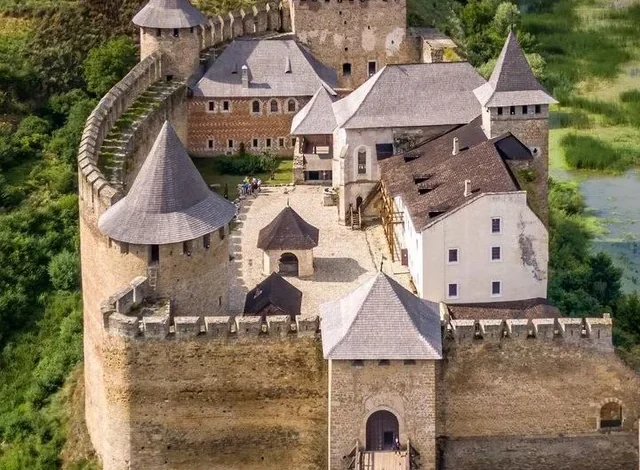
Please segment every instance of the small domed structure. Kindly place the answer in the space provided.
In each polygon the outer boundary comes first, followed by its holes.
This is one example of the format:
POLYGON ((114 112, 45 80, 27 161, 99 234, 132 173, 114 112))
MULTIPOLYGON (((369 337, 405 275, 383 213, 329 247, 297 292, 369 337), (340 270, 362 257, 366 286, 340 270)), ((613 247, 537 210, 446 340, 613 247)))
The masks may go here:
POLYGON ((318 246, 319 230, 305 221, 291 207, 286 206, 272 222, 261 230, 259 234, 257 247, 264 250, 263 266, 265 275, 275 272, 285 275, 304 277, 313 275, 314 271, 313 262, 313 249, 318 246))

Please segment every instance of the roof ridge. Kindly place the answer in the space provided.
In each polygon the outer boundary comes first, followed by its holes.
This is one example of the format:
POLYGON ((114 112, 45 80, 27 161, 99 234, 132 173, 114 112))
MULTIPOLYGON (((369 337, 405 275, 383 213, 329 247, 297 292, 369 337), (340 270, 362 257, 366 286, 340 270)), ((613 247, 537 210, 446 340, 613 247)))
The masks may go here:
MULTIPOLYGON (((355 108, 350 112, 350 116, 342 123, 338 124, 339 127, 343 127, 347 125, 357 112, 365 103, 375 85, 380 79, 382 75, 386 73, 389 67, 387 64, 383 68, 371 77, 360 87, 356 89, 354 93, 361 89, 365 90, 364 95, 355 108), (366 84, 367 88, 363 88, 366 84)), ((353 93, 342 99, 346 100, 353 95, 353 93)))

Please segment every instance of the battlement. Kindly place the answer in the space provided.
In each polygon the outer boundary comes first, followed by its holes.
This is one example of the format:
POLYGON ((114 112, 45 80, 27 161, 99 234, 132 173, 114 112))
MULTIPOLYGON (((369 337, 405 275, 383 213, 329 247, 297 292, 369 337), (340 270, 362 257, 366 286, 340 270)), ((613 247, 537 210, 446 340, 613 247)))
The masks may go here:
POLYGON ((210 19, 209 24, 204 27, 204 49, 215 46, 242 36, 264 34, 270 32, 287 32, 291 30, 289 12, 284 4, 280 3, 267 2, 216 16, 210 19))
POLYGON ((604 351, 613 351, 612 334, 612 320, 608 314, 604 314, 602 318, 553 318, 531 319, 482 319, 478 320, 470 319, 451 319, 445 323, 446 333, 446 338, 455 344, 468 344, 481 341, 496 344, 502 341, 518 341, 537 340, 543 342, 561 341, 573 345, 590 347, 604 351))
POLYGON ((105 329, 112 335, 133 339, 144 340, 188 339, 201 336, 205 338, 228 341, 262 338, 281 339, 297 337, 315 337, 319 330, 319 317, 315 315, 298 316, 293 322, 288 315, 267 317, 265 322, 261 317, 247 316, 209 316, 197 315, 173 316, 170 299, 152 299, 148 297, 152 291, 147 278, 138 276, 129 285, 125 286, 103 303, 101 307, 105 329))
POLYGON ((97 217, 122 197, 121 192, 109 184, 103 173, 98 166, 98 161, 103 143, 116 122, 135 100, 154 83, 161 79, 163 75, 163 63, 161 54, 153 54, 141 61, 117 84, 102 98, 87 120, 82 135, 78 156, 79 178, 79 190, 81 199, 87 208, 92 208, 97 217))

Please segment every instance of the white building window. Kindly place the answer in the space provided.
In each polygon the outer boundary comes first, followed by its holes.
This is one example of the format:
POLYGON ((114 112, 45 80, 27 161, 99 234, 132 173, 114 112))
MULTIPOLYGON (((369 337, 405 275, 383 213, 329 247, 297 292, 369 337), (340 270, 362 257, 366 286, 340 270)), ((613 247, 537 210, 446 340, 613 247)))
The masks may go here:
POLYGON ((259 139, 255 138, 253 138, 252 141, 252 148, 257 149, 259 146, 259 139))
POLYGON ((458 264, 459 260, 459 249, 457 248, 452 248, 448 250, 448 254, 447 263, 450 264, 458 264))
POLYGON ((279 138, 278 139, 278 145, 279 147, 284 148, 285 146, 285 138, 281 138, 283 137, 279 138))
POLYGON ((502 261, 502 259, 501 246, 493 246, 491 247, 490 258, 492 262, 494 262, 498 261, 502 261))
POLYGON ((214 139, 208 139, 208 149, 214 149, 215 147, 215 143, 214 139))
POLYGON ((502 281, 492 281, 491 288, 491 296, 494 297, 499 297, 502 295, 501 282, 502 281))
POLYGON ((457 299, 459 296, 459 285, 456 283, 450 283, 449 285, 448 283, 447 298, 450 299, 457 299))
POLYGON ((497 217, 493 217, 491 220, 491 233, 495 234, 499 234, 502 233, 502 227, 501 218, 497 217))
POLYGON ((270 112, 273 113, 278 113, 279 111, 279 104, 277 100, 274 99, 270 101, 270 112))
POLYGON ((207 111, 211 113, 213 113, 215 110, 215 101, 208 101, 207 106, 207 111))
POLYGON ((252 113, 255 114, 260 114, 261 110, 261 105, 260 101, 256 100, 255 99, 252 103, 252 113))
POLYGON ((229 100, 224 100, 222 103, 222 112, 227 112, 227 113, 231 111, 231 105, 229 100))
POLYGON ((297 110, 297 101, 293 99, 289 99, 287 103, 287 111, 290 113, 295 113, 297 110))
POLYGON ((367 155, 365 149, 358 151, 357 155, 358 173, 359 175, 366 174, 367 164, 367 155))
POLYGON ((272 140, 271 138, 267 138, 265 142, 265 147, 267 148, 271 148, 272 146, 272 140))
POLYGON ((233 149, 234 147, 234 143, 233 139, 229 139, 227 144, 228 144, 227 146, 229 149, 233 149))

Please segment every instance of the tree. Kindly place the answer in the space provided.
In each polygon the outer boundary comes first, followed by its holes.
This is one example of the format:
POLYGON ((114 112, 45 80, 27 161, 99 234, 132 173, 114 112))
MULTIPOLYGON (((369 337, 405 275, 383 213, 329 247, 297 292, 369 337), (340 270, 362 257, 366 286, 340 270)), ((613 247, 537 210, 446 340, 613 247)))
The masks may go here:
POLYGON ((509 31, 517 29, 520 23, 520 12, 516 4, 508 2, 502 2, 497 8, 491 27, 494 33, 500 38, 506 37, 509 31))
POLYGON ((126 75, 137 62, 137 53, 136 46, 130 38, 123 36, 108 41, 101 46, 93 49, 90 51, 83 65, 84 71, 84 75, 87 85, 87 89, 91 92, 99 96, 103 95, 122 78, 126 75))

